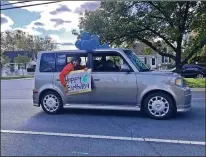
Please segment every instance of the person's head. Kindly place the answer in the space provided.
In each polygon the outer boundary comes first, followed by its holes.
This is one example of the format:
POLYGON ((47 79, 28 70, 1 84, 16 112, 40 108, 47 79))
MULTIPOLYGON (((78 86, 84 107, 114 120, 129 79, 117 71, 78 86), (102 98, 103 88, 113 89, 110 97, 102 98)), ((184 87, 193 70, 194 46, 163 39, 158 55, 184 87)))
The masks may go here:
POLYGON ((72 57, 71 61, 74 67, 78 67, 79 66, 81 62, 81 58, 79 56, 75 56, 73 57, 72 57))

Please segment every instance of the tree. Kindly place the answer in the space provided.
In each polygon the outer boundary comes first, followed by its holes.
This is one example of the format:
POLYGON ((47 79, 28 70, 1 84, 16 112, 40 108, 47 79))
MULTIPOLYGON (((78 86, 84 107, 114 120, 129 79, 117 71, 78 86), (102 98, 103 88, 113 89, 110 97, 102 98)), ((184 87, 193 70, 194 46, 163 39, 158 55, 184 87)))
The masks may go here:
POLYGON ((3 32, 1 32, 1 51, 7 50, 11 51, 15 51, 16 49, 16 40, 17 42, 15 32, 7 31, 3 32))
POLYGON ((57 46, 56 42, 49 37, 48 36, 44 37, 42 37, 34 35, 30 35, 20 30, 13 30, 15 31, 11 31, 1 32, 1 51, 19 51, 19 50, 27 52, 32 52, 33 54, 33 58, 36 58, 38 52, 41 51, 49 51, 53 50, 57 48, 57 46))
POLYGON ((7 56, 3 55, 1 55, 1 68, 5 66, 6 64, 10 63, 11 59, 7 56))
MULTIPOLYGON (((19 65, 22 70, 23 73, 23 69, 27 68, 26 67, 26 65, 30 60, 30 58, 26 56, 20 55, 18 55, 18 56, 14 58, 14 62, 19 65)), ((24 73, 23 74, 24 76, 24 73)))
POLYGON ((48 36, 44 37, 34 36, 30 35, 23 38, 25 39, 21 42, 23 43, 21 47, 24 51, 28 51, 33 53, 33 58, 36 58, 37 57, 37 53, 40 51, 49 51, 53 50, 57 48, 57 44, 49 37, 48 36))
MULTIPOLYGON (((185 51, 184 55, 193 48, 192 42, 196 42, 200 40, 205 36, 206 32, 206 26, 205 28, 206 22, 206 12, 202 14, 201 14, 198 20, 195 22, 193 28, 194 26, 194 31, 193 31, 191 36, 190 37, 190 42, 187 44, 190 45, 186 51, 185 51)), ((189 62, 192 62, 194 58, 204 56, 204 54, 206 51, 206 43, 201 49, 197 50, 196 54, 192 56, 189 60, 189 62)))
POLYGON ((181 66, 187 62, 189 58, 190 58, 205 45, 206 41, 205 24, 206 19, 205 14, 206 6, 206 2, 200 1, 119 1, 113 2, 105 1, 101 1, 101 7, 95 11, 87 11, 81 16, 79 26, 80 30, 87 31, 91 33, 96 33, 101 36, 101 41, 108 41, 112 45, 118 46, 125 42, 129 45, 132 45, 133 42, 139 41, 144 43, 152 49, 160 54, 160 55, 169 57, 174 60, 175 59, 177 72, 181 72, 180 71, 181 66), (197 33, 198 35, 191 40, 186 37, 191 35, 192 31, 197 33), (182 56, 184 52, 187 54, 182 61, 182 56), (173 51, 166 51, 168 46, 173 51), (167 47, 164 46, 166 43, 167 47))
POLYGON ((152 49, 148 47, 147 47, 142 50, 144 55, 148 55, 152 54, 152 49))

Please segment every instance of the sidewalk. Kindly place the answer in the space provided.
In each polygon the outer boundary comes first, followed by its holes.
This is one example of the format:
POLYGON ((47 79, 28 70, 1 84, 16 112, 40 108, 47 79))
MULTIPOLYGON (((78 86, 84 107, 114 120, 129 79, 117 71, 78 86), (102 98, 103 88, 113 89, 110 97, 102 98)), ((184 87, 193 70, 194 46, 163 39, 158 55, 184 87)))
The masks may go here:
POLYGON ((30 80, 28 79, 34 79, 34 77, 32 76, 23 76, 25 77, 21 76, 12 76, 8 77, 1 77, 1 81, 6 80, 28 80, 26 79, 30 80))

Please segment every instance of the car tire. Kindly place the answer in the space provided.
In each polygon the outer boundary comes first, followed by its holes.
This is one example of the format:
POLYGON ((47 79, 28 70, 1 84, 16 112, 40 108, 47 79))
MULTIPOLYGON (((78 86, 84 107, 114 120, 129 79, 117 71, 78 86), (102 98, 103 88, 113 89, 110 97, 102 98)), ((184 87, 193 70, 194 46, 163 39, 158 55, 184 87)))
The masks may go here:
POLYGON ((145 99, 143 104, 144 110, 144 111, 150 118, 157 119, 167 119, 171 117, 175 112, 175 108, 171 96, 166 93, 162 92, 156 92, 149 94, 145 99))
POLYGON ((61 97, 57 92, 52 91, 48 91, 44 93, 41 97, 41 104, 42 108, 46 113, 51 114, 59 114, 63 109, 63 103, 61 97))

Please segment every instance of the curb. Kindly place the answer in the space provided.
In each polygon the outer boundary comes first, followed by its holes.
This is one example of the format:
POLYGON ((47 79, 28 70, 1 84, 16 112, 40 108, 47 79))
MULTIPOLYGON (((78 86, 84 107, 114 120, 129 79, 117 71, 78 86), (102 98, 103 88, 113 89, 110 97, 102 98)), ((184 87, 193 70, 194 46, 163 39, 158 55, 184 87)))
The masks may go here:
POLYGON ((35 78, 24 78, 22 79, 27 80, 33 79, 35 78))
POLYGON ((190 88, 192 92, 193 90, 194 92, 197 91, 202 91, 200 92, 205 91, 206 91, 206 88, 190 88))

